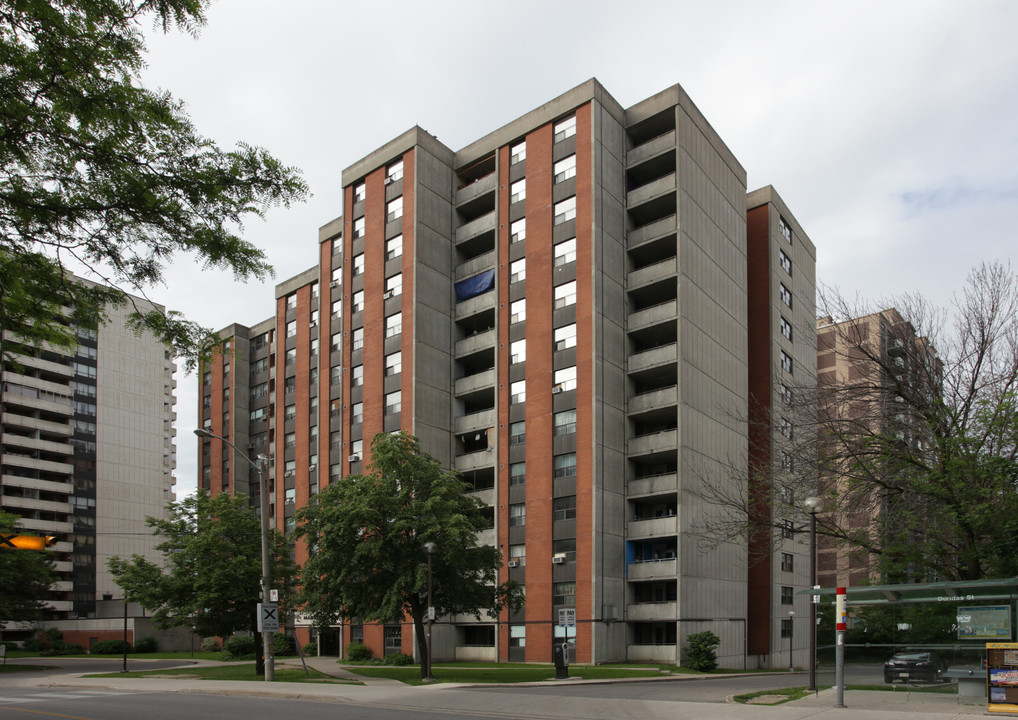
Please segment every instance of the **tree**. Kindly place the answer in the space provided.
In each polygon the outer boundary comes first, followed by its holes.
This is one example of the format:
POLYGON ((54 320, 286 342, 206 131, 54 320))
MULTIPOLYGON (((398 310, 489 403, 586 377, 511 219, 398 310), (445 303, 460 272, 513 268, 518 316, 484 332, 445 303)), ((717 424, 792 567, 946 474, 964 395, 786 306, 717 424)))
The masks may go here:
MULTIPOLYGON (((0 209, 0 326, 22 329, 22 341, 31 346, 45 340, 68 348, 76 343, 58 308, 67 307, 73 322, 93 327, 104 317, 105 307, 128 305, 128 291, 138 294, 163 280, 164 265, 176 253, 192 254, 206 267, 231 268, 238 278, 265 278, 272 272, 261 251, 239 237, 245 220, 277 204, 287 206, 306 197, 308 189, 295 168, 285 166, 262 149, 244 144, 226 152, 196 131, 180 102, 166 92, 147 89, 138 82, 146 49, 141 31, 143 19, 150 18, 168 32, 173 26, 195 35, 204 22, 209 0, 36 0, 0 3, 0 209), (94 288, 68 281, 65 269, 83 267, 103 285, 94 288)), ((137 330, 149 329, 191 363, 218 338, 174 312, 136 311, 130 321, 137 330)), ((6 344, 3 352, 12 354, 18 349, 6 344)))
POLYGON ((437 616, 468 613, 479 619, 481 610, 497 612, 504 607, 522 607, 522 589, 513 581, 495 587, 502 558, 497 548, 476 545, 476 533, 490 526, 482 514, 480 501, 464 493, 467 487, 454 472, 444 471, 436 459, 422 451, 418 439, 402 431, 396 435, 379 434, 372 440, 369 474, 347 476, 329 486, 297 514, 297 536, 307 541, 312 551, 302 570, 300 600, 319 626, 330 626, 339 616, 358 617, 366 621, 386 621, 410 615, 414 623, 422 677, 429 677, 425 624, 428 604, 428 554, 424 544, 435 543, 432 559, 432 602, 437 616))
MULTIPOLYGON (((29 621, 39 618, 45 608, 44 601, 51 585, 56 579, 53 570, 53 563, 47 551, 38 551, 6 548, 0 550, 0 587, 5 588, 4 592, 0 593, 0 630, 9 622, 29 621)), ((18 516, 0 511, 0 534, 21 534, 17 529, 18 516)))
MULTIPOLYGON (((168 518, 164 520, 148 517, 147 522, 164 540, 155 547, 165 556, 162 567, 136 554, 130 562, 116 556, 109 561, 110 571, 128 599, 138 603, 154 614, 154 618, 161 627, 193 625, 198 635, 227 637, 239 630, 254 629, 262 570, 260 521, 252 512, 246 497, 222 493, 212 498, 205 489, 195 495, 167 505, 168 518)), ((295 573, 286 538, 272 530, 270 549, 272 587, 278 589, 285 602, 291 595, 295 573)))

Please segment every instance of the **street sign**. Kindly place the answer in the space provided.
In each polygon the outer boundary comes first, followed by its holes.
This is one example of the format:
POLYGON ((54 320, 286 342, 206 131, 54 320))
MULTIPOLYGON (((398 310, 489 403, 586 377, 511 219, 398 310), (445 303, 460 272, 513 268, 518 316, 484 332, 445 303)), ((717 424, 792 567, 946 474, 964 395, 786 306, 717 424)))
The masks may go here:
POLYGON ((273 588, 269 590, 269 600, 274 603, 278 602, 278 589, 273 588))
POLYGON ((562 627, 575 627, 576 623, 576 612, 575 608, 560 608, 558 612, 559 614, 559 625, 562 627))
POLYGON ((279 630, 279 622, 278 605, 273 603, 257 603, 257 628, 258 632, 275 631, 279 630))
POLYGON ((44 550, 49 546, 53 545, 59 540, 54 536, 31 536, 4 534, 0 534, 0 548, 11 549, 37 550, 39 551, 44 550))
POLYGON ((427 618, 425 619, 431 620, 435 620, 436 615, 434 606, 429 606, 427 609, 427 618))

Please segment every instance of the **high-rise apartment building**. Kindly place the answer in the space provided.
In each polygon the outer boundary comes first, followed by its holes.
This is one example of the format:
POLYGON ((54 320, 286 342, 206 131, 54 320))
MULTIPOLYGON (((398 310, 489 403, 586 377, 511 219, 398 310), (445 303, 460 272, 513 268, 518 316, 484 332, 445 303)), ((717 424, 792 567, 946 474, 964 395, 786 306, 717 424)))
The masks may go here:
MULTIPOLYGON (((20 526, 34 533, 57 536, 58 541, 52 548, 58 580, 52 589, 47 620, 61 620, 95 617, 97 599, 123 596, 106 569, 111 556, 141 555, 155 561, 162 557, 152 549, 155 542, 145 521, 147 516, 163 517, 166 503, 173 500, 175 393, 174 364, 168 347, 148 335, 139 336, 125 326, 126 311, 111 308, 107 322, 97 328, 77 327, 77 351, 67 352, 50 347, 16 353, 2 365, 2 405, 0 409, 0 510, 20 516, 20 526)), ((17 338, 17 328, 4 328, 2 337, 8 349, 17 338)), ((157 307, 140 298, 132 299, 142 309, 157 307)))
MULTIPOLYGON (((769 188, 758 195, 768 219, 768 289, 751 298, 747 277, 747 201, 745 171, 679 86, 624 109, 593 79, 457 151, 418 128, 412 129, 343 171, 344 215, 321 228, 319 265, 277 286, 275 315, 251 327, 232 325, 221 332, 229 347, 204 369, 200 424, 246 450, 271 456, 270 511, 276 527, 291 529, 294 511, 329 481, 366 469, 372 436, 403 429, 419 437, 425 450, 459 472, 489 509, 491 525, 477 540, 500 548, 506 561, 502 575, 526 586, 524 610, 484 619, 442 618, 433 631, 435 659, 549 661, 553 641, 569 639, 575 661, 679 661, 686 636, 708 629, 720 636, 719 660, 728 666, 769 663, 781 637, 764 616, 772 642, 747 646, 750 596, 745 543, 725 542, 706 553, 699 542, 705 478, 734 477, 731 462, 747 463, 751 312, 759 304, 769 308, 773 345, 760 361, 777 373, 781 346, 810 373, 813 342, 804 333, 782 344, 778 316, 812 329, 813 248, 796 224, 796 243, 779 248, 780 219, 793 217, 769 188), (794 306, 781 311, 779 286, 796 292, 794 306), (559 626, 562 609, 576 609, 576 627, 559 626), (794 280, 782 279, 781 256, 795 263, 794 280)), ((254 471, 219 441, 200 443, 201 485, 213 491, 258 492, 254 471)), ((364 641, 376 652, 413 651, 412 624, 395 622, 378 626, 345 623, 341 642, 364 641)))

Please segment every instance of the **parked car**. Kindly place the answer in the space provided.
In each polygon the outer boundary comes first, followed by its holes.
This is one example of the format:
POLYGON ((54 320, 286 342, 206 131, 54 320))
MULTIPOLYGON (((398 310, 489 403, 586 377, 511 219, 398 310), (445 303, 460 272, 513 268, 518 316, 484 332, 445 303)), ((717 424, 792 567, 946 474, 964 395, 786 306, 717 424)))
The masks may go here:
POLYGON ((918 680, 930 682, 937 682, 941 680, 943 672, 947 667, 946 661, 936 653, 927 651, 898 652, 884 663, 884 682, 891 683, 897 680, 906 681, 918 680))

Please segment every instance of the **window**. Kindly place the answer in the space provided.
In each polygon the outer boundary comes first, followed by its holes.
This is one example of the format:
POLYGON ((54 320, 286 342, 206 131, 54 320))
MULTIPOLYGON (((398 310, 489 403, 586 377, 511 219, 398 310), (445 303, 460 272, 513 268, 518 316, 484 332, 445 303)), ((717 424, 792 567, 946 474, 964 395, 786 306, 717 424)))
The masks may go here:
MULTIPOLYGON (((319 321, 319 310, 315 309, 311 311, 310 320, 310 325, 314 326, 318 325, 319 321)), ((317 288, 317 284, 313 286, 317 288)))
POLYGON ((783 250, 779 250, 779 261, 781 266, 787 274, 792 275, 792 265, 791 261, 789 257, 783 250))
POLYGON ((401 625, 384 625, 384 654, 388 655, 402 652, 402 629, 401 625))
POLYGON ((790 243, 792 242, 792 235, 790 227, 787 222, 784 218, 779 216, 779 230, 782 236, 790 243))
POLYGON ((352 340, 351 347, 352 351, 363 349, 364 339, 364 330, 362 326, 361 328, 355 328, 352 332, 352 340))
POLYGON ((791 618, 786 618, 781 620, 780 631, 782 638, 792 638, 792 622, 791 618))
POLYGON ((366 184, 362 181, 361 183, 355 184, 353 190, 353 203, 363 202, 366 198, 366 184))
POLYGON ((791 404, 793 399, 792 390, 787 386, 783 384, 780 384, 779 389, 780 396, 782 401, 786 404, 791 404))
POLYGON ((365 297, 364 290, 354 291, 352 298, 351 311, 355 313, 364 311, 365 297))
POLYGON ((576 346, 576 323, 554 329, 554 350, 559 351, 576 346))
POLYGON ((559 309, 576 303, 576 280, 554 287, 554 298, 553 305, 554 309, 559 309))
POLYGON ((296 294, 291 294, 286 297, 286 309, 289 310, 295 309, 297 304, 297 299, 296 294))
POLYGON ((353 238, 355 239, 363 237, 365 235, 366 221, 366 217, 361 217, 354 220, 353 231, 353 238))
POLYGON ((396 352, 388 355, 385 358, 384 372, 385 376, 389 376, 401 373, 401 351, 396 352))
POLYGON ((781 522, 781 537, 784 539, 790 539, 794 537, 794 528, 792 520, 786 519, 781 522))
POLYGON ((793 427, 791 421, 786 418, 781 418, 780 429, 781 434, 787 439, 791 440, 793 436, 793 427))
POLYGON ((402 274, 399 273, 386 279, 385 286, 386 297, 392 297, 400 295, 402 292, 402 274))
POLYGON ((343 371, 341 365, 333 365, 330 370, 330 383, 333 385, 339 385, 342 381, 342 375, 343 371))
POLYGON ((572 409, 555 413, 553 420, 553 434, 556 436, 575 433, 576 429, 576 410, 572 409))
POLYGON ((565 562, 575 562, 576 556, 576 542, 575 538, 569 538, 565 539, 554 540, 552 548, 553 556, 564 556, 565 562))
POLYGON ((779 283, 779 295, 781 300, 787 307, 792 308, 792 297, 791 293, 787 287, 783 283, 779 283))
POLYGON ((553 605, 575 605, 575 582, 563 582, 561 583, 553 583, 552 590, 552 601, 553 605))
POLYGON ((525 478, 526 474, 525 469, 525 462, 510 463, 510 485, 521 485, 525 484, 525 478))
POLYGON ((526 299, 520 299, 511 303, 510 308, 510 322, 515 323, 524 321, 526 318, 526 299))
POLYGON ((385 181, 387 184, 402 179, 404 168, 402 158, 400 160, 390 165, 386 169, 386 176, 385 181))
POLYGON ((784 572, 793 572, 794 568, 794 556, 789 553, 781 553, 781 570, 784 572))
POLYGON ((514 261, 510 264, 510 283, 520 282, 526 278, 526 258, 521 258, 521 259, 514 261))
MULTIPOLYGON (((211 371, 205 371, 203 374, 203 385, 211 385, 212 375, 211 371)), ((80 366, 83 367, 88 367, 86 366, 80 366)), ((82 372, 78 374, 83 374, 82 372)))
POLYGON ((510 445, 517 445, 525 442, 525 421, 520 421, 518 422, 514 422, 510 424, 510 445))
POLYGON ((519 381, 512 382, 510 387, 511 403, 521 403, 526 401, 526 380, 521 380, 519 381))
POLYGON ((284 437, 284 448, 294 448, 296 445, 296 438, 295 433, 286 433, 284 437))
POLYGON ((285 334, 286 338, 295 337, 296 335, 297 324, 296 321, 291 321, 286 323, 285 334))
POLYGON ((510 165, 521 162, 526 159, 526 142, 523 141, 511 147, 510 152, 510 165))
POLYGON ((255 409, 250 412, 250 422, 256 422, 265 419, 267 415, 267 408, 263 407, 255 409))
POLYGON ((351 375, 351 387, 357 387, 363 385, 363 365, 357 365, 352 368, 351 375))
POLYGON ((510 189, 510 204, 524 200, 526 196, 526 179, 524 178, 511 184, 510 189))
POLYGON ((526 219, 523 218, 511 223, 510 228, 510 243, 516 243, 525 240, 526 234, 526 219))
POLYGON ((284 417, 285 420, 291 420, 295 418, 295 405, 291 404, 285 406, 284 417))
POLYGON ((518 503, 509 505, 509 526, 524 526, 526 512, 524 503, 518 503))
POLYGON ((576 366, 570 367, 555 371, 554 376, 553 392, 557 388, 559 392, 564 392, 576 389, 576 366))
POLYGON ((399 390, 385 394, 385 414, 388 415, 396 414, 401 412, 401 391, 399 390))
POLYGON ((353 440, 350 445, 351 449, 351 453, 361 458, 363 451, 363 440, 353 440))
POLYGON ((519 566, 525 566, 525 554, 526 545, 521 543, 522 544, 511 544, 509 556, 510 560, 516 560, 519 566))
POLYGON ((294 392, 296 388, 296 377, 291 376, 284 379, 284 393, 288 394, 294 392))
POLYGON ((780 331, 783 336, 790 341, 793 339, 792 334, 792 328, 791 324, 787 319, 782 316, 780 319, 780 331))
MULTIPOLYGON (((557 478, 573 476, 576 474, 576 453, 568 453, 567 454, 557 455, 553 457, 553 477, 557 478)), ((575 497, 573 501, 575 505, 575 497)))
POLYGON ((331 316, 334 318, 340 318, 342 315, 342 300, 336 300, 331 303, 331 316))
POLYGON ((354 424, 363 422, 363 403, 359 402, 353 404, 351 408, 351 423, 354 424))
POLYGON ((788 472, 794 472, 794 462, 792 457, 789 453, 781 452, 781 466, 783 471, 788 472))
POLYGON ((576 119, 575 115, 555 123, 553 130, 553 142, 558 142, 574 135, 576 131, 576 119))
POLYGON ((261 383, 250 387, 250 400, 254 401, 266 396, 268 392, 268 383, 261 383))
POLYGON ((356 277, 364 273, 365 265, 365 260, 364 253, 361 253, 353 257, 352 276, 356 277))
POLYGON ((554 267, 560 267, 576 260, 576 238, 571 238, 554 246, 554 267))
POLYGON ((312 338, 310 342, 310 354, 313 356, 318 354, 319 348, 319 338, 312 338))
POLYGON ((523 362, 526 360, 526 339, 511 342, 510 349, 510 363, 515 364, 523 362))
POLYGON ((332 254, 334 255, 341 256, 343 251, 342 242, 342 238, 337 238, 332 241, 332 254))
POLYGON ((554 205, 554 210, 553 225, 559 225, 569 221, 575 219, 576 215, 576 197, 573 196, 554 205))
POLYGON ((342 344, 342 332, 337 332, 331 335, 330 344, 330 352, 337 352, 341 350, 342 344))
POLYGON ((793 588, 788 586, 782 586, 780 596, 782 605, 793 605, 793 588))
POLYGON ((553 168, 554 178, 554 183, 560 183, 575 176, 576 172, 576 155, 573 154, 555 163, 553 168))
POLYGON ((287 366, 294 365, 296 361, 297 352, 296 348, 290 348, 285 351, 285 365, 287 366))
POLYGON ((401 333, 402 313, 398 312, 385 318, 385 337, 392 337, 401 333))
POLYGON ((574 519, 576 516, 576 495, 560 497, 553 499, 553 509, 552 520, 561 520, 574 519))
POLYGON ((402 255, 403 238, 402 233, 386 240, 386 260, 390 260, 402 255))
POLYGON ((780 360, 782 369, 789 374, 793 374, 793 361, 791 357, 785 352, 781 350, 781 358, 780 360))
POLYGON ((311 284, 310 288, 311 298, 315 298, 319 297, 319 284, 316 282, 311 284))
POLYGON ((401 218, 403 214, 403 197, 400 196, 387 203, 387 212, 386 221, 391 222, 401 218))

